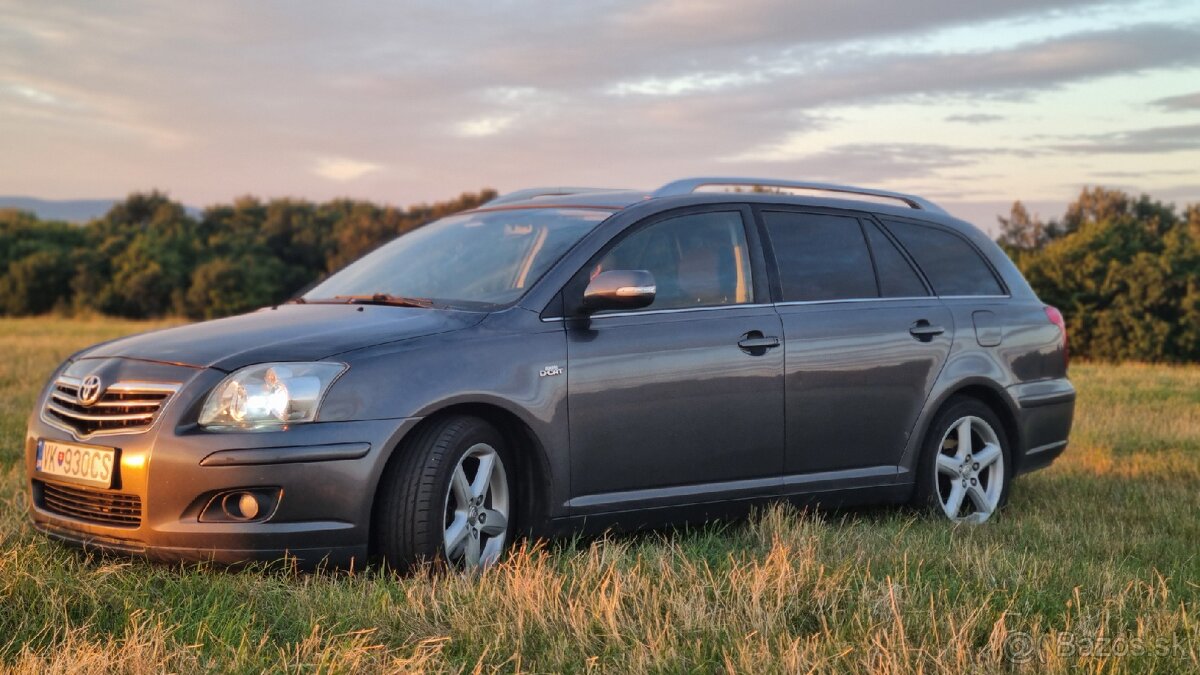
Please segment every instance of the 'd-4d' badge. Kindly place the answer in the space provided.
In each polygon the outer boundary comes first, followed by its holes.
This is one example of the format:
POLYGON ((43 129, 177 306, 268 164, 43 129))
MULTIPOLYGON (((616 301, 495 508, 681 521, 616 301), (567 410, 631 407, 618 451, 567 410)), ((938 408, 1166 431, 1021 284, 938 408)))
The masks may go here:
POLYGON ((544 377, 561 375, 564 371, 559 365, 550 365, 543 368, 539 371, 539 376, 544 377))

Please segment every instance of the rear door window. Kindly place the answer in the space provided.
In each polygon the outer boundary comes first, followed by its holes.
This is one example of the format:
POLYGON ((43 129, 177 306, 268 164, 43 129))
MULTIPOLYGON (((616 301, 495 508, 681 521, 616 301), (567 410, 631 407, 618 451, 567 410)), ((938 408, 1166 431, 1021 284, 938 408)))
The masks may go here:
POLYGON ((837 215, 778 211, 763 211, 762 216, 774 251, 784 302, 878 298, 879 294, 871 258, 858 218, 837 215))
POLYGON ((909 253, 921 269, 937 294, 943 296, 985 296, 1004 295, 1005 291, 987 263, 971 244, 961 237, 943 229, 904 221, 884 219, 884 223, 909 253))

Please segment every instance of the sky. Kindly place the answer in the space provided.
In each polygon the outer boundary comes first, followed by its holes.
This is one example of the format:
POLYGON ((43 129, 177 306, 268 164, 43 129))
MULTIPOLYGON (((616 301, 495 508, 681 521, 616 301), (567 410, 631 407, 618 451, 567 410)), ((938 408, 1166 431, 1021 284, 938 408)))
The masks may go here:
POLYGON ((119 198, 134 190, 160 189, 189 205, 201 207, 247 194, 320 200, 344 196, 402 205, 445 199, 489 186, 504 191, 550 184, 652 189, 682 176, 733 175, 847 183, 921 194, 985 228, 1019 198, 1044 217, 1057 216, 1085 185, 1100 185, 1139 192, 1179 204, 1200 202, 1200 0, 1101 2, 1082 0, 820 0, 595 0, 588 2, 457 1, 453 2, 59 2, 0 0, 0 193, 52 199, 119 198))

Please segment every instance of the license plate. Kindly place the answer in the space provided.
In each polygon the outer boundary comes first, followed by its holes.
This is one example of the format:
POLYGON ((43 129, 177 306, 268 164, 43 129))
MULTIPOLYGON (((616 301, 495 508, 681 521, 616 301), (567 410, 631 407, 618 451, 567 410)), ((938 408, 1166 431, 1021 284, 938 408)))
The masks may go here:
POLYGON ((37 442, 36 470, 41 473, 92 486, 108 488, 113 484, 116 450, 111 448, 70 444, 42 439, 37 442))

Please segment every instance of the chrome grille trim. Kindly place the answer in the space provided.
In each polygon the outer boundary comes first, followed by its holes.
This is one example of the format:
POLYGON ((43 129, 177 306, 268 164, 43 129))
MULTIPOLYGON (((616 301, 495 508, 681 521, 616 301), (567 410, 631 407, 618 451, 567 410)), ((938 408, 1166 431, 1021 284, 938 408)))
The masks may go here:
POLYGON ((156 412, 151 412, 128 414, 97 415, 84 413, 67 409, 53 402, 48 402, 47 409, 61 418, 68 418, 77 420, 103 422, 104 421, 130 421, 152 419, 155 417, 156 412))
MULTIPOLYGON (((161 399, 125 399, 117 401, 99 401, 91 405, 92 408, 118 407, 133 407, 144 406, 156 408, 160 405, 161 399)), ((51 392, 51 396, 55 399, 68 404, 77 404, 75 398, 57 390, 51 392)))
POLYGON ((42 421, 69 432, 79 440, 98 436, 144 432, 152 427, 166 403, 181 386, 177 383, 126 381, 116 382, 104 389, 99 400, 89 406, 80 403, 78 395, 82 381, 78 378, 62 376, 55 381, 41 413, 42 421))

